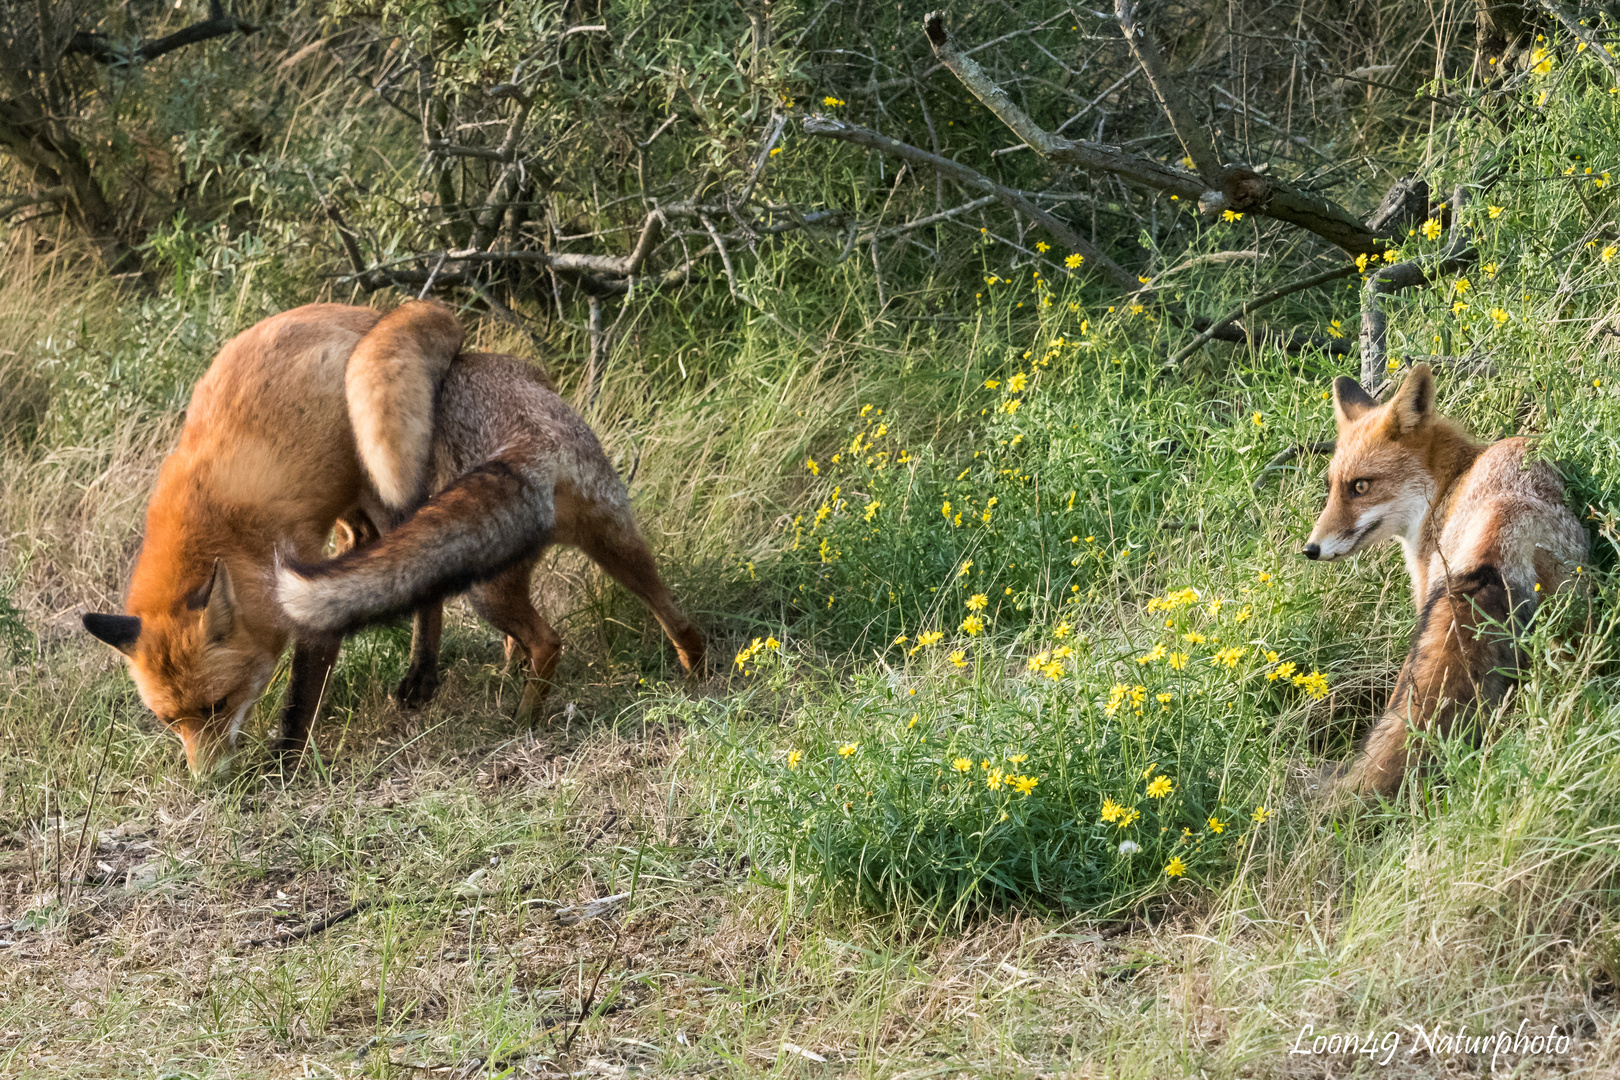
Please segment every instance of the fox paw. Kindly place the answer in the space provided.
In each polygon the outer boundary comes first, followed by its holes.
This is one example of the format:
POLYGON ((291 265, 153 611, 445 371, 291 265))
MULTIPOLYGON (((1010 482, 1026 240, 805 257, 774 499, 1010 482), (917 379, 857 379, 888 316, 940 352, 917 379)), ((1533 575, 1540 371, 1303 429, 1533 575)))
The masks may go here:
POLYGON ((412 669, 407 672, 405 676, 390 695, 393 701, 402 708, 411 709, 421 708, 430 702, 435 694, 439 684, 437 673, 433 671, 419 671, 412 669))

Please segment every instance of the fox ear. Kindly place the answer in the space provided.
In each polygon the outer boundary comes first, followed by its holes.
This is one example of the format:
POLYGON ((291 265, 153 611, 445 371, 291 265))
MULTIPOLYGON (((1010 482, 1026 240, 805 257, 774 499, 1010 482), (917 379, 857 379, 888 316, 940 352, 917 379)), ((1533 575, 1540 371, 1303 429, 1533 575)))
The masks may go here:
POLYGON ((1389 422, 1393 435, 1407 434, 1429 423, 1434 418, 1435 387, 1430 367, 1421 363, 1414 366, 1410 374, 1389 403, 1389 422))
POLYGON ((201 610, 204 629, 207 640, 217 641, 229 635, 234 627, 236 608, 236 600, 228 568, 221 559, 216 558, 209 582, 189 596, 187 606, 195 610, 201 610))
POLYGON ((1348 376, 1338 376, 1332 383, 1335 419, 1340 426, 1353 422, 1375 407, 1377 403, 1365 391, 1356 380, 1348 376))
POLYGON ((141 632, 141 619, 137 616, 89 612, 82 615, 82 624, 87 631, 99 640, 127 655, 133 655, 134 646, 141 632))

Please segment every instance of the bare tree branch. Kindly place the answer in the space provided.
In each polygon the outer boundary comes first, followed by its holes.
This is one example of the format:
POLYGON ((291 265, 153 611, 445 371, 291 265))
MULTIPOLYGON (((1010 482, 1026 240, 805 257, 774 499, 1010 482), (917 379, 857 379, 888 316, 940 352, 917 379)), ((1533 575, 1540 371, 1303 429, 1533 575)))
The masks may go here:
POLYGON ((1387 315, 1383 308, 1383 298, 1396 292, 1422 285, 1440 275, 1456 271, 1477 261, 1478 255, 1467 230, 1461 224, 1459 212, 1467 200, 1467 189, 1459 186, 1452 196, 1452 230, 1447 249, 1439 255, 1390 265, 1369 274, 1364 286, 1360 341, 1361 347, 1360 382, 1370 393, 1381 378, 1387 363, 1387 315))
POLYGON ((1620 86, 1620 61, 1609 53, 1603 41, 1554 0, 1540 0, 1540 6, 1555 17, 1566 29, 1584 45, 1583 51, 1590 50, 1610 71, 1620 86))
POLYGON ((107 36, 88 31, 81 31, 74 34, 67 44, 66 52, 86 55, 99 64, 136 64, 148 62, 168 53, 196 43, 236 33, 253 34, 259 27, 225 13, 221 0, 211 0, 209 18, 168 35, 126 51, 107 36))
POLYGON ((1189 103, 1173 81, 1163 56, 1147 36, 1147 30, 1137 21, 1134 0, 1116 0, 1116 16, 1133 55, 1145 73, 1155 98, 1169 120, 1173 130, 1200 177, 1209 188, 1218 189, 1223 186, 1226 170, 1208 133, 1194 120, 1189 103))
POLYGON ((1215 336, 1222 329, 1231 325, 1254 310, 1283 298, 1357 273, 1357 268, 1353 263, 1331 269, 1301 280, 1287 283, 1254 297, 1216 321, 1170 357, 1165 367, 1176 367, 1215 336))
MULTIPOLYGON (((1211 188, 1199 176, 1111 145, 1083 140, 1070 140, 1043 130, 955 44, 944 27, 943 13, 935 11, 924 18, 924 28, 936 55, 972 93, 1029 145, 1055 164, 1073 166, 1089 172, 1113 173, 1125 181, 1173 195, 1179 199, 1196 200, 1200 210, 1249 212, 1291 223, 1332 243, 1353 255, 1382 253, 1392 238, 1369 228, 1360 218, 1332 201, 1242 165, 1222 165, 1218 187, 1211 188)), ((1156 50, 1145 37, 1131 39, 1132 48, 1143 56, 1156 50)))
POLYGON ((59 185, 26 195, 16 197, 0 204, 0 218, 8 217, 19 210, 49 202, 60 202, 70 197, 71 193, 67 187, 59 185))
POLYGON ((1022 192, 999 184, 968 166, 888 137, 866 128, 815 113, 803 121, 803 129, 808 134, 831 138, 879 150, 912 163, 932 166, 963 185, 988 193, 1041 225, 1060 243, 1083 257, 1084 264, 1102 273, 1118 291, 1126 291, 1138 284, 1135 277, 1065 223, 1037 205, 1022 192))

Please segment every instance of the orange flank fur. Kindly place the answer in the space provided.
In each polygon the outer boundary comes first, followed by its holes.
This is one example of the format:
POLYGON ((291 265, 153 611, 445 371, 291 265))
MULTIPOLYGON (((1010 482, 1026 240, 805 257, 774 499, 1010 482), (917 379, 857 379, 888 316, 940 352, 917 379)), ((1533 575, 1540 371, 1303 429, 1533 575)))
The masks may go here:
POLYGON ((1361 794, 1394 795, 1417 756, 1416 740, 1429 731, 1444 734, 1463 719, 1501 704, 1519 664, 1515 636, 1524 631, 1542 598, 1567 586, 1588 551, 1586 533, 1565 505, 1562 483, 1550 466, 1529 460, 1529 440, 1511 437, 1489 445, 1476 444, 1461 427, 1435 413, 1435 385, 1428 365, 1417 365, 1389 403, 1379 406, 1352 378, 1340 377, 1332 386, 1339 441, 1328 471, 1328 500, 1303 552, 1309 559, 1333 561, 1389 539, 1401 544, 1419 617, 1409 652, 1387 710, 1348 769, 1344 785, 1361 794))

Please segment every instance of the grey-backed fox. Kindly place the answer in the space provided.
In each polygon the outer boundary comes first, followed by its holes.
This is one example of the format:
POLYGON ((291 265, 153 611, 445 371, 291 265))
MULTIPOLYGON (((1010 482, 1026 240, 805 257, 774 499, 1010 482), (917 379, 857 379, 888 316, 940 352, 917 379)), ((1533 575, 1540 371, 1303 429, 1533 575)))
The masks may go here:
POLYGON ((1566 586, 1588 551, 1586 533, 1565 504, 1562 482, 1549 466, 1527 460, 1528 440, 1513 437, 1488 445, 1475 444, 1460 426, 1435 414, 1435 385, 1428 365, 1418 364, 1389 402, 1380 407, 1352 378, 1339 377, 1332 386, 1339 441, 1328 469, 1328 501, 1303 551, 1307 559, 1335 560, 1391 538, 1402 545, 1419 620, 1388 707, 1344 775, 1343 785, 1359 793, 1395 794, 1418 752, 1407 730, 1446 732, 1463 716, 1501 702, 1521 659, 1515 635, 1523 632, 1543 597, 1566 586))
MULTIPOLYGON (((548 533, 535 527, 527 551, 470 540, 482 526, 457 514, 492 515, 491 529, 510 540, 515 523, 532 520, 532 507, 552 497, 532 490, 536 471, 499 473, 509 457, 549 446, 574 466, 557 468, 555 540, 577 542, 654 608, 689 666, 702 656, 702 637, 674 607, 628 514, 623 491, 590 432, 524 363, 509 358, 459 354, 463 333, 453 314, 441 305, 413 301, 384 316, 357 306, 309 305, 263 321, 227 343, 194 390, 178 446, 158 473, 124 614, 85 614, 86 629, 124 654, 144 703, 182 739, 193 773, 205 773, 225 764, 250 705, 262 694, 290 637, 296 640, 277 748, 300 750, 340 643, 340 631, 377 616, 374 607, 333 616, 353 561, 335 566, 301 595, 314 604, 312 621, 300 627, 283 613, 275 598, 277 558, 298 568, 318 561, 335 526, 353 543, 404 517, 407 526, 386 549, 440 570, 403 567, 394 583, 420 592, 391 610, 422 604, 411 669, 400 694, 419 702, 434 688, 439 596, 478 581, 478 600, 493 622, 527 649, 537 677, 550 676, 557 639, 529 605, 526 573, 548 533), (467 448, 514 408, 508 400, 525 402, 540 428, 490 456, 467 448), (411 515, 452 461, 466 461, 467 482, 449 493, 411 515), (466 368, 446 410, 444 388, 450 370, 466 368), (449 547, 437 554, 430 533, 442 525, 449 547)), ((531 683, 524 704, 532 709, 541 688, 531 683)))
POLYGON ((276 577, 277 599, 293 624, 316 633, 340 634, 408 611, 429 608, 416 622, 411 665, 400 695, 410 702, 431 693, 438 634, 437 603, 445 596, 468 589, 473 608, 527 654, 533 674, 518 709, 529 714, 543 697, 556 664, 561 640, 530 603, 529 578, 543 549, 554 542, 578 547, 650 607, 690 672, 702 662, 705 639, 674 603, 635 524, 624 487, 589 428, 527 363, 509 356, 464 353, 450 368, 440 385, 424 487, 434 495, 375 542, 318 564, 285 559, 276 577))

